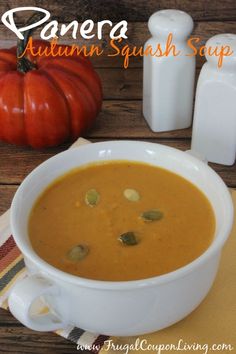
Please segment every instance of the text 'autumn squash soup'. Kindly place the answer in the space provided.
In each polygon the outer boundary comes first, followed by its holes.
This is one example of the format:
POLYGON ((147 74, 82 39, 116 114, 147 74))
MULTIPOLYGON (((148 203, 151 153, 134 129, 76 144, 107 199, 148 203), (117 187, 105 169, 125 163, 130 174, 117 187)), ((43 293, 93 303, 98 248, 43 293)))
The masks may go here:
POLYGON ((146 164, 127 161, 112 161, 96 164, 92 164, 73 170, 54 181, 40 196, 33 207, 29 220, 29 234, 32 245, 36 253, 48 263, 61 270, 85 278, 110 281, 124 281, 142 279, 164 274, 175 270, 189 263, 201 255, 209 246, 213 240, 215 228, 215 216, 209 201, 199 189, 185 179, 167 170, 146 164))

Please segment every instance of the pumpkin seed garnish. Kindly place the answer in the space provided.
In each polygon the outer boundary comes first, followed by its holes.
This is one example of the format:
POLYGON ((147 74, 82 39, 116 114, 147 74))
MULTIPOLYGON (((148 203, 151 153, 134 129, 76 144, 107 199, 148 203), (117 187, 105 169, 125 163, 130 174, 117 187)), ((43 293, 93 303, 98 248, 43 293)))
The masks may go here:
POLYGON ((68 252, 67 257, 70 261, 79 261, 85 258, 89 252, 89 247, 87 245, 83 244, 79 244, 74 247, 68 252))
POLYGON ((156 221, 162 219, 164 214, 160 211, 156 209, 151 209, 153 210, 149 210, 142 213, 141 216, 145 221, 149 222, 156 221))
POLYGON ((130 201, 135 202, 139 200, 140 199, 140 195, 135 189, 131 189, 127 188, 129 189, 125 189, 123 193, 126 199, 128 199, 130 201))
POLYGON ((86 204, 92 207, 97 205, 100 199, 100 196, 98 192, 94 189, 90 189, 90 190, 86 192, 85 199, 86 204))
POLYGON ((128 232, 121 234, 119 238, 117 239, 120 241, 125 245, 130 246, 137 245, 138 243, 138 241, 135 235, 135 233, 130 231, 131 232, 128 232))

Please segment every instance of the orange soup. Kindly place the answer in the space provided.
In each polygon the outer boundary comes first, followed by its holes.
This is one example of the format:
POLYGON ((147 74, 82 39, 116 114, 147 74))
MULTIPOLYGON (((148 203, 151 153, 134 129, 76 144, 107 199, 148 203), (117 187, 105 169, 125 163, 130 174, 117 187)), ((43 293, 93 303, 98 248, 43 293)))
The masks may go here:
POLYGON ((115 161, 89 165, 73 170, 53 182, 40 196, 33 207, 29 220, 29 234, 32 245, 36 253, 47 262, 60 270, 82 277, 93 279, 111 281, 124 281, 142 279, 164 274, 175 270, 189 263, 201 255, 209 246, 213 240, 215 228, 215 217, 209 201, 199 189, 183 178, 164 169, 145 164, 126 161, 115 161))

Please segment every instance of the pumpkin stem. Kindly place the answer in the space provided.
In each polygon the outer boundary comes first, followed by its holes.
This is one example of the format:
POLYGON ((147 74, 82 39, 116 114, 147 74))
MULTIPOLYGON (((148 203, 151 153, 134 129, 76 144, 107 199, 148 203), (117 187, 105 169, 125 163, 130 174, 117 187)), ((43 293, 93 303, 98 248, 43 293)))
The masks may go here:
MULTIPOLYGON (((20 72, 25 73, 36 68, 36 65, 27 58, 24 56, 22 56, 28 43, 30 37, 34 31, 35 27, 26 31, 24 35, 24 39, 22 40, 19 39, 17 43, 17 70, 20 72)), ((44 14, 36 12, 38 13, 35 13, 26 21, 25 26, 28 26, 34 23, 39 21, 43 18, 44 14)))

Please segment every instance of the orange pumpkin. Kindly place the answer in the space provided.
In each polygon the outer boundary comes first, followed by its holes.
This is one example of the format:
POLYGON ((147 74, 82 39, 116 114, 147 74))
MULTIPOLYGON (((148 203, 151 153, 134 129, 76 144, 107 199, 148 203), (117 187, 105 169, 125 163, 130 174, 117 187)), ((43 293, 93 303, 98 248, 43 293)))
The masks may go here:
MULTIPOLYGON (((101 108, 102 98, 102 92, 100 79, 94 70, 88 58, 81 55, 54 57, 39 56, 34 58, 29 55, 17 60, 16 47, 9 49, 0 49, 0 139, 7 142, 20 145, 29 145, 35 148, 42 148, 57 145, 69 139, 75 139, 91 126, 94 120, 101 108)), ((35 48, 48 46, 51 44, 45 41, 37 40, 32 42, 35 48)))

